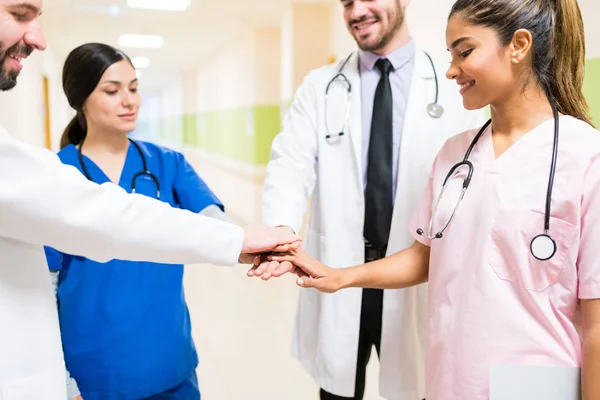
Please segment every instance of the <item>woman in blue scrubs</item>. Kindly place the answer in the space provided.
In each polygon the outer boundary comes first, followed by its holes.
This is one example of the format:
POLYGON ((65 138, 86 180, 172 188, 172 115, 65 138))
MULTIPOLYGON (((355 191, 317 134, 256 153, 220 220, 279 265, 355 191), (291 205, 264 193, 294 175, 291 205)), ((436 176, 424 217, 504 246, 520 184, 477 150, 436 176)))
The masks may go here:
MULTIPOLYGON (((161 400, 173 399, 198 400, 200 396, 195 370, 198 360, 191 334, 191 325, 183 288, 183 266, 114 260, 107 263, 98 263, 85 258, 68 255, 46 248, 48 263, 55 279, 65 359, 70 376, 68 382, 70 398, 90 400, 144 399, 161 400)), ((134 131, 141 101, 135 71, 130 59, 120 51, 105 44, 89 43, 74 49, 67 58, 63 72, 63 86, 68 102, 78 112, 63 134, 59 156, 63 163, 76 167, 89 179, 97 183, 112 182, 127 190, 159 199, 176 207, 225 219, 223 205, 180 153, 157 145, 128 138, 128 132, 134 131)), ((131 221, 132 229, 136 229, 135 221, 131 221)))

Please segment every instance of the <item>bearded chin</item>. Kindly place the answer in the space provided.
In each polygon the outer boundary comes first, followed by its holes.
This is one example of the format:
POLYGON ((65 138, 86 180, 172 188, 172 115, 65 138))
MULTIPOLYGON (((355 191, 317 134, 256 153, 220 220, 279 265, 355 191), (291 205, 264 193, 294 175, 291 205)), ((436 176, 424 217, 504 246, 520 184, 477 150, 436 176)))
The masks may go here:
MULTIPOLYGON (((385 47, 393 38, 401 28, 404 22, 404 14, 399 4, 393 16, 388 14, 388 19, 390 23, 387 30, 379 37, 375 40, 362 40, 359 38, 355 38, 356 41, 360 49, 364 51, 371 51, 369 52, 377 51, 385 47)), ((382 18, 378 18, 380 22, 382 18)))
POLYGON ((18 71, 13 71, 9 73, 5 70, 4 65, 6 60, 6 56, 0 60, 0 91, 7 91, 12 89, 16 86, 19 73, 18 71))

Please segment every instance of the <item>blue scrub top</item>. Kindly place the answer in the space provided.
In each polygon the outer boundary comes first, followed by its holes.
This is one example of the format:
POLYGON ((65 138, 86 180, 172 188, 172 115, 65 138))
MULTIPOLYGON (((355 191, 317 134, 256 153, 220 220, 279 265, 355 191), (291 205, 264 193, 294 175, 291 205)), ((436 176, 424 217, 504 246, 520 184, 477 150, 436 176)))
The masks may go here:
MULTIPOLYGON (((183 288, 183 266, 115 260, 103 263, 62 253, 50 248, 45 249, 50 270, 60 271, 58 291, 59 313, 66 366, 78 385, 85 400, 139 399, 163 392, 178 385, 190 376, 196 367, 198 360, 191 334, 191 326, 183 288)), ((198 212, 210 205, 217 205, 223 210, 223 205, 180 153, 147 142, 137 141, 144 153, 148 167, 159 179, 161 187, 161 199, 172 206, 198 212)), ((133 174, 142 170, 142 160, 134 145, 130 144, 119 185, 130 193, 133 174)), ((72 165, 81 170, 75 146, 69 145, 57 154, 64 164, 72 165)), ((156 198, 156 187, 149 177, 140 177, 136 183, 136 192, 156 198)), ((94 162, 84 156, 84 162, 94 182, 99 183, 109 182, 108 178, 94 162)))

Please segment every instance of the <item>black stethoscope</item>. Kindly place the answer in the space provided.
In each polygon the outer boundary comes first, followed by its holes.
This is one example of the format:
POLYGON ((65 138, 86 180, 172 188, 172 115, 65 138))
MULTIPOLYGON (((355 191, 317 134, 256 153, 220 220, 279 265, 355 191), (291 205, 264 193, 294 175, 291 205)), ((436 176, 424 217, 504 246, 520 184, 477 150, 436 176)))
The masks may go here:
MULTIPOLYGON (((326 139, 343 136, 347 125, 351 106, 352 85, 342 71, 354 53, 351 53, 345 60, 334 77, 329 82, 326 87, 325 94, 325 122, 327 134, 326 139), (346 103, 346 111, 343 125, 340 131, 336 133, 333 133, 329 126, 328 119, 328 99, 330 87, 338 78, 341 79, 346 87, 347 96, 346 103)), ((431 57, 427 52, 424 52, 430 62, 434 76, 435 82, 435 95, 434 102, 427 104, 427 112, 430 117, 437 119, 443 115, 445 109, 438 103, 439 97, 439 85, 438 78, 435 66, 431 57)))
MULTIPOLYGON (((480 130, 471 143, 462 161, 454 165, 448 173, 443 183, 442 189, 434 207, 427 234, 424 233, 423 229, 416 229, 418 234, 430 240, 442 238, 444 232, 452 220, 462 200, 471 181, 474 169, 473 165, 468 159, 474 147, 491 122, 491 118, 480 130), (463 183, 460 196, 448 221, 442 229, 432 236, 433 224, 440 201, 446 188, 446 184, 457 169, 462 166, 466 166, 468 171, 463 183)), ((549 234, 550 222, 552 192, 557 160, 558 145, 559 139, 559 117, 557 108, 553 106, 554 124, 554 138, 552 158, 546 199, 544 233, 538 235, 533 238, 530 244, 530 251, 535 258, 541 261, 546 261, 553 257, 556 251, 557 247, 555 242, 549 234)))
MULTIPOLYGON (((128 138, 130 143, 134 145, 141 158, 142 162, 143 169, 135 174, 132 178, 131 184, 132 188, 132 193, 136 193, 136 185, 137 179, 143 176, 149 177, 150 179, 154 181, 156 189, 156 199, 160 199, 160 183, 158 179, 152 172, 148 170, 147 165, 146 159, 144 154, 138 143, 130 138, 128 138)), ((85 165, 81 149, 83 145, 83 140, 78 147, 78 158, 84 175, 88 180, 93 181, 85 165)))

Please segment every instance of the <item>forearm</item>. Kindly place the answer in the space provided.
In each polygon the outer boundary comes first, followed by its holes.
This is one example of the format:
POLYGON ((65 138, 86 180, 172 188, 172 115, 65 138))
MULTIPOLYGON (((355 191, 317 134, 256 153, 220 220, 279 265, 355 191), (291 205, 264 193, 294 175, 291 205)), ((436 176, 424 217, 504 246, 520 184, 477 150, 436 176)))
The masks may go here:
POLYGON ((243 231, 238 227, 186 211, 172 208, 167 204, 139 195, 130 195, 116 185, 109 184, 99 185, 89 182, 75 168, 63 165, 56 156, 45 150, 28 146, 0 132, 0 236, 38 245, 47 245, 69 254, 85 256, 98 261, 107 261, 113 258, 178 264, 189 263, 235 264, 243 241, 243 231))
POLYGON ((583 349, 582 382, 582 388, 583 400, 600 400, 600 326, 584 331, 583 349))
POLYGON ((404 288, 427 282, 428 278, 429 264, 429 248, 418 243, 408 248, 383 259, 342 270, 342 284, 344 288, 350 287, 392 289, 404 288))

